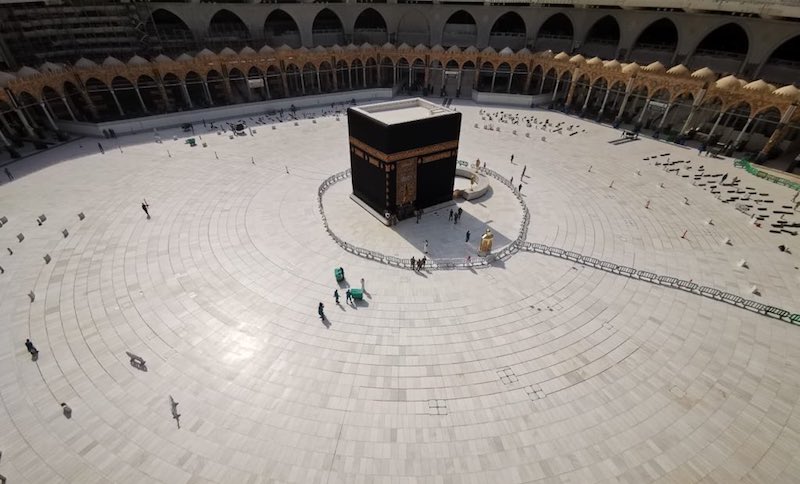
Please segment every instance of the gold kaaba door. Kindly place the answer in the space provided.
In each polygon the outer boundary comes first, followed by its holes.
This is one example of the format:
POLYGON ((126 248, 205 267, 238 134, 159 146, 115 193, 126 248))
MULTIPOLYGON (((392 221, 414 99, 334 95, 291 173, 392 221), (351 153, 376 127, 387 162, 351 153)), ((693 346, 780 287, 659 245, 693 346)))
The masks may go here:
POLYGON ((413 203, 416 199, 416 190, 417 184, 416 175, 417 167, 414 159, 401 160, 397 165, 396 186, 396 205, 401 206, 413 203))

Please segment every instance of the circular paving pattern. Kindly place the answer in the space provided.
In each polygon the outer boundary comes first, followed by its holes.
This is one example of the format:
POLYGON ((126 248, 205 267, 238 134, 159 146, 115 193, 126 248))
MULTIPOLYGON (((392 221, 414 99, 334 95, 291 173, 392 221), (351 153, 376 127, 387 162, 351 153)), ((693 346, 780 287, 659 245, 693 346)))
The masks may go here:
MULTIPOLYGON (((729 305, 526 251, 481 271, 409 271, 369 261, 342 250, 325 232, 317 206, 317 188, 329 175, 348 168, 346 124, 327 117, 231 140, 209 132, 206 149, 172 141, 156 144, 148 134, 122 138, 123 148, 95 154, 93 140, 79 141, 10 166, 18 179, 0 187, 0 214, 10 221, 0 229, 0 240, 14 252, 0 255, 0 452, 0 473, 14 483, 207 483, 289 483, 758 482, 795 482, 800 472, 800 328, 729 305), (344 266, 350 285, 365 284, 365 300, 354 305, 333 303, 333 267, 344 266), (22 342, 29 336, 41 353, 33 363, 22 342), (126 350, 146 360, 147 372, 131 366, 126 350), (329 327, 317 318, 317 303, 324 302, 329 327), (171 415, 170 396, 178 403, 179 424, 171 415), (61 401, 72 407, 72 419, 62 416, 61 401), (147 220, 139 205, 148 200, 152 219, 147 220)), ((705 284, 745 296, 753 285, 760 287, 760 301, 797 312, 799 248, 790 236, 777 236, 748 223, 748 217, 701 188, 643 158, 665 153, 711 171, 737 173, 729 161, 698 158, 694 151, 646 139, 618 146, 607 143, 619 136, 611 129, 553 113, 531 113, 586 129, 577 136, 532 133, 531 138, 471 127, 481 121, 477 105, 456 105, 464 114, 460 159, 479 158, 506 178, 517 178, 527 164, 522 194, 532 215, 527 240, 705 284), (777 251, 780 242, 795 249, 793 255, 777 251)), ((493 211, 457 227, 431 218, 422 230, 432 239, 471 230, 473 249, 486 223, 516 228, 520 211, 493 211)), ((783 204, 791 192, 742 173, 743 182, 783 204)), ((329 217, 346 222, 347 212, 325 205, 329 217)))

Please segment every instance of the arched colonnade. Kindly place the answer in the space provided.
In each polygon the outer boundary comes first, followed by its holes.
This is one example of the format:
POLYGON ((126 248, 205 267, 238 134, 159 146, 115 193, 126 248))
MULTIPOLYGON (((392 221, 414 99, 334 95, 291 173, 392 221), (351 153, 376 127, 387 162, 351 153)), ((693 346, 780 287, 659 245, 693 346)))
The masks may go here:
POLYGON ((183 56, 174 60, 161 56, 152 62, 118 63, 66 68, 57 72, 31 73, 9 80, 0 95, 0 141, 7 143, 7 134, 33 135, 36 129, 58 130, 57 120, 97 121, 180 111, 215 106, 365 88, 399 86, 430 88, 431 92, 453 96, 471 90, 548 96, 555 105, 587 115, 657 130, 667 129, 680 134, 707 124, 709 136, 727 129, 737 143, 750 133, 761 132, 768 140, 762 152, 781 140, 788 125, 798 124, 797 95, 780 95, 773 86, 748 89, 741 80, 733 84, 716 79, 712 73, 665 70, 661 65, 642 67, 561 54, 502 51, 432 47, 374 47, 367 44, 361 47, 263 50, 221 55, 205 50, 195 57, 183 56))

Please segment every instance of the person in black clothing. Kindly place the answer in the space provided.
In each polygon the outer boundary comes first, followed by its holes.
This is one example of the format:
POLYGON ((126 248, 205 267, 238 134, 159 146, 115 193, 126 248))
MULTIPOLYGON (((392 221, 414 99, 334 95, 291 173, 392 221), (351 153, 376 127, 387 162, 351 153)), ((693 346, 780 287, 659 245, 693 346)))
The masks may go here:
POLYGON ((26 339, 25 344, 26 348, 32 356, 35 360, 38 356, 38 351, 30 340, 31 339, 26 339))
POLYGON ((146 213, 147 219, 149 219, 151 218, 149 214, 148 207, 149 209, 149 204, 144 200, 141 206, 144 212, 146 213))

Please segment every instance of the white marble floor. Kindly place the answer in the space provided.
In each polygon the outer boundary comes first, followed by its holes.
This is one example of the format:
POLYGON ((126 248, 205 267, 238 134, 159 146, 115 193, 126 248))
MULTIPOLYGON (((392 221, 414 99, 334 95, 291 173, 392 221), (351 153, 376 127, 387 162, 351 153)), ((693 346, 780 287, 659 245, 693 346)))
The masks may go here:
MULTIPOLYGON (((337 483, 796 482, 800 471, 800 328, 712 300, 595 270, 538 254, 520 253, 488 269, 412 273, 345 254, 325 233, 316 207, 317 187, 324 178, 348 166, 345 119, 283 124, 237 140, 207 132, 208 148, 186 146, 182 139, 155 144, 151 135, 128 136, 99 155, 95 140, 76 141, 9 167, 18 179, 0 186, 0 215, 9 218, 0 233, 0 422, 0 472, 11 483, 208 483, 337 483), (367 298, 355 306, 333 303, 335 266, 343 266, 352 285, 364 278, 367 298), (146 373, 130 366, 126 350, 147 360, 146 373), (41 353, 33 363, 22 342, 29 336, 41 353), (169 396, 179 403, 180 429, 170 413, 169 396), (324 302, 330 328, 317 318, 318 302, 324 302), (150 221, 139 208, 143 197, 150 203, 150 221), (61 401, 72 407, 72 419, 62 416, 61 401)), ((614 147, 615 130, 555 113, 528 110, 520 113, 580 126, 579 135, 519 131, 474 129, 481 108, 465 102, 455 106, 464 113, 460 156, 517 179, 526 164, 523 192, 532 216, 528 239, 637 268, 693 280, 796 312, 800 311, 800 238, 767 231, 793 194, 785 188, 751 177, 727 160, 698 157, 696 151, 645 139, 614 147), (741 177, 739 188, 767 194, 770 218, 758 228, 733 205, 642 158, 665 154, 711 172, 741 177), (781 243, 795 253, 778 252, 781 243), (762 295, 748 294, 754 284, 762 295)), ((431 249, 463 254, 473 250, 486 223, 503 233, 519 223, 513 196, 498 187, 489 199, 467 206, 475 224, 470 244, 463 243, 463 230, 429 215, 400 236, 369 220, 338 185, 327 194, 326 212, 340 234, 408 258, 424 239, 438 242, 431 249)))

